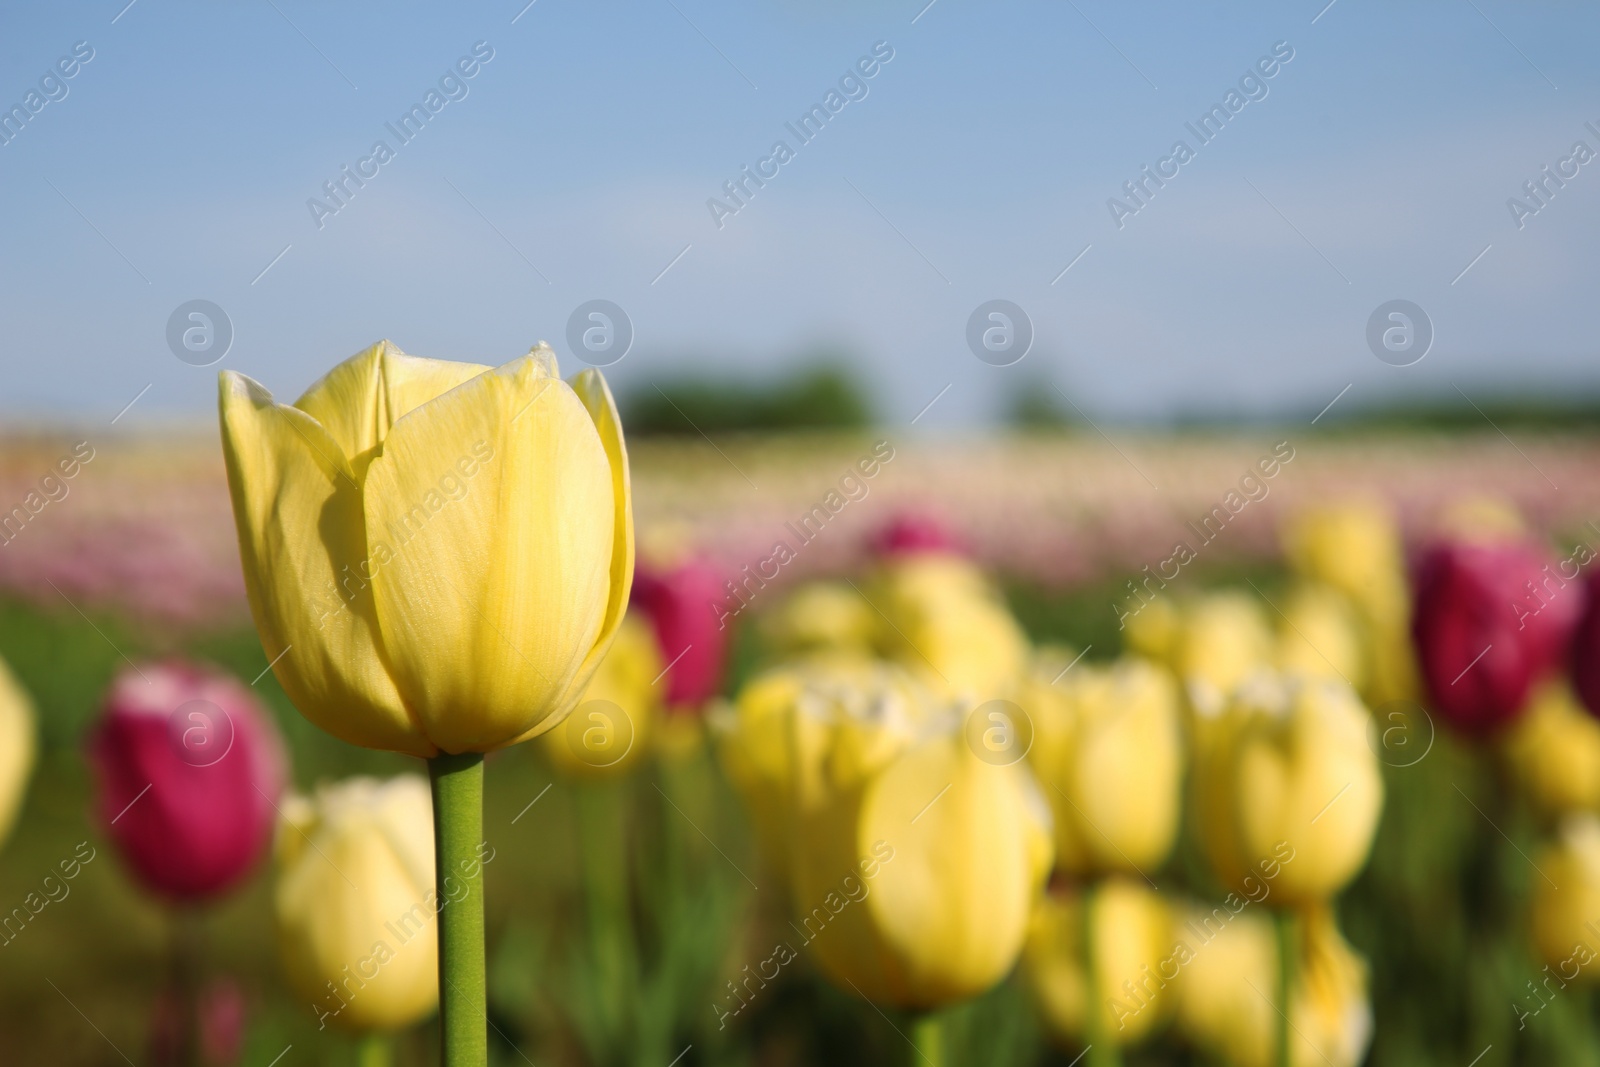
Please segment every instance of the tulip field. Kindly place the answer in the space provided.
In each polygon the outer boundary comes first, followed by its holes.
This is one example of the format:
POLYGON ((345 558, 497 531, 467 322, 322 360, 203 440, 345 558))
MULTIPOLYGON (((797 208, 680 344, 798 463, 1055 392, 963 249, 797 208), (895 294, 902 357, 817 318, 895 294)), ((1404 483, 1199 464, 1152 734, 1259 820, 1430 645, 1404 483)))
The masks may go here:
POLYGON ((1244 427, 1227 433, 1039 432, 944 440, 905 431, 629 438, 596 371, 561 382, 540 350, 497 370, 410 358, 384 343, 339 366, 291 408, 242 377, 224 377, 221 429, 0 438, 0 1064, 688 1067, 829 1064, 1279 1067, 1600 1065, 1600 577, 1600 438, 1578 432, 1519 434, 1244 427))

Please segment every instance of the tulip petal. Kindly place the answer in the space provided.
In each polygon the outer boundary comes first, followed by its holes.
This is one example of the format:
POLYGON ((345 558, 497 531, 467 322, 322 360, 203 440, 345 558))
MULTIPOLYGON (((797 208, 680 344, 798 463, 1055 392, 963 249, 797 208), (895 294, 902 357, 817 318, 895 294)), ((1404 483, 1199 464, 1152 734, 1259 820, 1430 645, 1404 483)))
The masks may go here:
POLYGON ((409 412, 491 368, 485 365, 410 357, 386 339, 337 365, 307 391, 294 405, 317 420, 351 460, 358 478, 373 450, 384 440, 393 424, 409 412))
POLYGON ((892 859, 883 863, 865 904, 877 934, 894 946, 893 965, 880 974, 891 1002, 908 1007, 932 1007, 978 994, 1009 972, 1023 943, 1035 886, 1030 869, 1029 814, 1017 767, 983 764, 956 738, 937 737, 906 753, 873 782, 863 799, 855 846, 860 856, 877 854, 886 845, 893 850, 892 859))
POLYGON ((588 680, 581 673, 608 621, 616 535, 614 475, 596 424, 568 385, 548 375, 548 362, 534 353, 477 377, 398 420, 368 470, 365 491, 367 533, 377 566, 373 587, 385 645, 396 679, 434 743, 449 752, 493 750, 560 720, 588 680))
POLYGON ((361 576, 369 568, 360 489, 339 446, 313 417, 293 407, 276 404, 267 390, 247 377, 224 371, 220 381, 220 407, 224 451, 248 595, 264 649, 285 692, 308 719, 336 737, 359 746, 393 750, 426 757, 437 753, 412 719, 385 665, 370 586, 361 576))
MULTIPOLYGON (((542 720, 516 741, 520 742, 556 726, 576 703, 611 645, 625 613, 632 587, 635 559, 633 517, 631 507, 631 475, 620 420, 613 397, 599 370, 590 368, 577 375, 571 387, 588 411, 598 432, 611 468, 613 493, 616 503, 610 578, 611 584, 605 619, 595 644, 574 678, 572 685, 562 702, 563 710, 542 720)), ((554 374, 554 353, 542 341, 532 354, 548 353, 554 374)))

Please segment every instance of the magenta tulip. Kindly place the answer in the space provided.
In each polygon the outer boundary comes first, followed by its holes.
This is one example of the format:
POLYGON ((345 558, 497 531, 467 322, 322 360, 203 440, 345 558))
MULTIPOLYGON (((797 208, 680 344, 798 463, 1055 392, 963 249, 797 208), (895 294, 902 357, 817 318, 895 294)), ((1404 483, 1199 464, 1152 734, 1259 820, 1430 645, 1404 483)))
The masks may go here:
POLYGON ((1570 667, 1574 687, 1583 702, 1591 713, 1600 716, 1600 572, 1591 575, 1582 587, 1583 609, 1572 640, 1570 667))
POLYGON ((275 806, 286 776, 282 744, 272 720, 247 687, 231 676, 190 664, 171 661, 122 670, 112 684, 102 717, 89 738, 88 752, 98 783, 97 812, 117 850, 140 881, 150 890, 175 901, 195 901, 221 894, 241 881, 267 852, 275 824, 275 806))
POLYGON ((942 521, 927 513, 907 511, 895 516, 879 530, 874 540, 874 549, 880 557, 935 552, 966 555, 967 548, 958 536, 942 521))
POLYGON ((1531 543, 1443 541, 1428 547, 1416 565, 1413 634, 1420 667, 1433 709, 1460 732, 1476 735, 1487 734, 1515 719, 1523 710, 1534 684, 1560 666, 1580 604, 1580 591, 1560 576, 1550 555, 1531 543))
POLYGON ((700 559, 690 559, 666 570, 650 570, 642 561, 637 565, 632 592, 632 604, 642 609, 651 621, 663 661, 667 663, 665 700, 669 709, 697 709, 720 691, 730 630, 725 627, 723 603, 727 600, 720 571, 700 559))

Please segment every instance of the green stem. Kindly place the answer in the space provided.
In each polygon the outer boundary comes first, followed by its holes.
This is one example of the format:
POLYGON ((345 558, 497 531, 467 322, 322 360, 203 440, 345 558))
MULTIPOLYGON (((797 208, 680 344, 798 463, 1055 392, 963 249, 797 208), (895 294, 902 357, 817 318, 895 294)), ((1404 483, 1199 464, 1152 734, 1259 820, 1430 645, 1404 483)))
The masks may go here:
POLYGON ((204 953, 202 920, 199 912, 185 905, 172 914, 171 986, 176 1003, 177 1044, 173 1051, 175 1058, 172 1062, 180 1067, 196 1067, 200 1061, 200 1002, 204 953))
POLYGON ((930 1011, 919 1016, 912 1024, 911 1039, 917 1055, 914 1067, 947 1067, 945 1015, 939 1011, 930 1011))
POLYGON ((1274 914, 1279 953, 1279 962, 1276 1031, 1276 1064, 1280 1067, 1290 1067, 1292 1060, 1291 1033, 1292 989, 1297 963, 1297 940, 1296 917, 1292 911, 1276 910, 1274 914))
POLYGON ((392 1067, 394 1060, 394 1035, 386 1031, 372 1031, 363 1036, 359 1045, 357 1059, 358 1067, 392 1067))
POLYGON ((433 799, 437 889, 444 896, 447 881, 466 884, 468 891, 439 910, 438 947, 441 1054, 442 1067, 487 1067, 487 1034, 483 889, 478 850, 482 837, 483 757, 479 752, 457 755, 441 754, 428 761, 433 799), (466 878, 467 871, 477 872, 475 878, 466 878))
POLYGON ((1098 903, 1100 884, 1096 882, 1084 886, 1082 902, 1082 928, 1081 933, 1086 994, 1084 1034, 1088 1067, 1121 1067, 1120 1049, 1109 1038, 1103 1026, 1103 1017, 1100 1007, 1104 992, 1101 988, 1095 937, 1095 913, 1098 903))

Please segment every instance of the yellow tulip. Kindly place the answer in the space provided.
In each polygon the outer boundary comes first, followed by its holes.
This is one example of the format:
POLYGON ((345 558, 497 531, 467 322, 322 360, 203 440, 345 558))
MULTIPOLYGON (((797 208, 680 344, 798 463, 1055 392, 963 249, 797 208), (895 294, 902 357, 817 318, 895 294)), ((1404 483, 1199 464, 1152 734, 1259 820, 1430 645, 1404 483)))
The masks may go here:
POLYGON ((1317 583, 1303 582, 1297 584, 1279 604, 1281 611, 1277 651, 1278 667, 1286 673, 1343 679, 1359 691, 1364 691, 1367 674, 1362 622, 1347 599, 1332 587, 1317 583))
POLYGON ((795 930, 814 951, 822 970, 842 987, 881 1004, 928 1009, 980 993, 1008 973, 1021 949, 1029 909, 1051 866, 1050 811, 1023 763, 984 763, 967 743, 956 707, 933 699, 905 667, 834 652, 776 668, 748 683, 722 726, 724 766, 749 805, 773 869, 785 879, 796 911, 795 930))
POLYGON ((1159 867, 1172 847, 1179 825, 1182 764, 1181 726, 1176 682, 1165 668, 1131 656, 1106 667, 1079 664, 1061 675, 1070 658, 1062 657, 1059 662, 1045 657, 1018 694, 1017 701, 1032 720, 1035 739, 1028 755, 1054 813, 1056 857, 1059 867, 1077 874, 1113 872, 1138 873, 1159 867))
POLYGON ((1216 875, 1230 889, 1243 889, 1250 897, 1265 878, 1274 905, 1283 906, 1329 897, 1341 889, 1366 862, 1381 809, 1384 789, 1378 762, 1367 737, 1369 714, 1347 684, 1327 679, 1259 676, 1243 687, 1220 717, 1197 734, 1192 783, 1198 837, 1216 875))
POLYGON ((975 703, 999 697, 1010 691, 1025 670, 1029 651, 1028 639, 993 584, 971 560, 952 554, 930 552, 896 557, 885 563, 869 594, 872 606, 884 615, 879 637, 886 654, 924 677, 930 688, 954 698, 975 703))
POLYGON ((1516 720, 1505 738, 1502 750, 1518 785, 1540 811, 1549 816, 1580 810, 1600 811, 1600 723, 1582 707, 1565 681, 1547 683, 1533 695, 1525 712, 1516 720))
POLYGON ((1352 501, 1306 509, 1286 524, 1283 535, 1285 552, 1293 569, 1305 577, 1327 584, 1347 596, 1369 619, 1383 619, 1406 614, 1408 597, 1402 539, 1392 514, 1381 505, 1352 501))
POLYGON ((1126 619, 1124 637, 1128 649, 1168 665, 1182 681, 1189 706, 1198 714, 1209 715, 1217 711, 1236 687, 1253 673, 1269 668, 1274 659, 1274 638, 1259 597, 1228 589, 1174 601, 1162 595, 1146 603, 1126 619))
POLYGON ((494 750, 555 727, 577 702, 622 620, 633 573, 633 530, 627 458, 615 406, 599 372, 587 369, 569 385, 560 381, 553 352, 545 344, 499 368, 410 357, 383 341, 333 369, 292 406, 276 403, 262 386, 232 371, 221 374, 220 403, 223 443, 247 590, 266 655, 290 699, 313 723, 346 742, 421 756, 494 750))
MULTIPOLYGON (((1286 525, 1282 541, 1290 564, 1300 575, 1343 593, 1358 614, 1365 667, 1362 678, 1350 677, 1375 707, 1393 701, 1414 699, 1420 689, 1410 634, 1410 594, 1400 531, 1391 513, 1382 506, 1360 502, 1346 502, 1305 510, 1286 525)), ((1328 658, 1338 659, 1331 650, 1328 658)))
POLYGON ((321 788, 314 797, 294 796, 285 801, 276 845, 277 873, 274 901, 282 960, 295 994, 310 1001, 320 1020, 356 1030, 405 1028, 433 1012, 438 1000, 437 913, 451 904, 455 889, 447 875, 443 898, 436 893, 430 793, 427 780, 416 774, 383 781, 362 776, 321 788))
POLYGON ((631 614, 625 617, 610 648, 598 666, 578 706, 562 725, 538 738, 556 770, 576 777, 607 777, 623 773, 640 762, 657 730, 662 688, 655 684, 664 667, 650 625, 631 614))
POLYGON ((916 739, 931 709, 928 695, 904 669, 853 654, 827 653, 768 670, 748 683, 719 719, 721 763, 751 812, 763 854, 776 869, 787 871, 796 818, 801 811, 813 809, 835 790, 856 788, 916 739))
MULTIPOLYGON (((1538 875, 1532 880, 1531 924, 1532 939, 1540 957, 1562 982, 1580 978, 1588 984, 1600 979, 1600 816, 1586 812, 1567 817, 1561 824, 1556 839, 1537 854, 1536 864, 1538 875)), ((1547 998, 1548 994, 1529 994, 1523 1001, 1530 1003, 1547 998)))
POLYGON ((817 581, 802 584, 777 608, 762 619, 764 634, 772 648, 783 653, 797 653, 828 649, 868 651, 872 646, 881 622, 875 612, 858 591, 845 582, 817 581))
POLYGON ((799 820, 791 883, 798 928, 814 948, 822 971, 841 986, 879 1004, 911 1009, 932 1009, 980 994, 1010 973, 1023 946, 1030 910, 1049 871, 1049 812, 1023 764, 995 765, 982 761, 955 731, 939 731, 905 749, 875 773, 831 793, 799 820))
POLYGON ((36 754, 34 711, 31 701, 4 661, 0 659, 0 842, 4 841, 11 831, 21 807, 36 754))
MULTIPOLYGON (((1268 1067, 1277 1062, 1279 975, 1279 950, 1272 922, 1266 912, 1196 909, 1176 931, 1180 963, 1175 989, 1178 1027, 1201 1048, 1232 1067, 1268 1067)), ((1364 1057, 1373 1030, 1366 965, 1338 932, 1330 907, 1322 903, 1297 916, 1296 963, 1290 995, 1290 1063, 1295 1067, 1356 1067, 1364 1057)))
POLYGON ((1166 989, 1176 972, 1173 928, 1169 910, 1163 898, 1141 881, 1114 876, 1092 889, 1090 922, 1084 922, 1085 893, 1045 896, 1034 910, 1024 956, 1024 969, 1034 996, 1053 1035, 1064 1042, 1102 1041, 1120 1047, 1136 1044, 1169 1014, 1174 995, 1166 989), (1092 991, 1098 1006, 1097 1030, 1091 1035, 1087 1030, 1087 1007, 1091 993, 1085 948, 1086 931, 1092 939, 1094 965, 1092 991))

